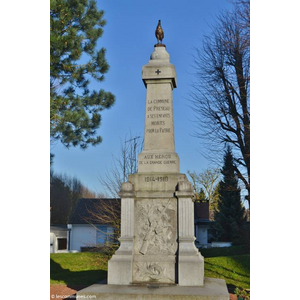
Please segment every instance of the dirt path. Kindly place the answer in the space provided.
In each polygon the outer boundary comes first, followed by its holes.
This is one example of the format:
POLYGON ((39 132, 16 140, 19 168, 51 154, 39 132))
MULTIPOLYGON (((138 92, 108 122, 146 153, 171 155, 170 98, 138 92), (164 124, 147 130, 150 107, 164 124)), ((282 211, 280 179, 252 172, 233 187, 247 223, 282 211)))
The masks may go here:
POLYGON ((69 287, 65 285, 50 285, 50 300, 57 299, 63 300, 64 299, 76 299, 76 295, 77 291, 78 291, 86 287, 87 286, 71 286, 69 287))

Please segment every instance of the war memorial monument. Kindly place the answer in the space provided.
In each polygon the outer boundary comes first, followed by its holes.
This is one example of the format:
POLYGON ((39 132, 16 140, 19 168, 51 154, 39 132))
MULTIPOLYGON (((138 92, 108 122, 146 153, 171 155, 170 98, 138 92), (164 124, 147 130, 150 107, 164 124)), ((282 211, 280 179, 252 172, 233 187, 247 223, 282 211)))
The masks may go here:
POLYGON ((88 297, 95 299, 119 300, 126 299, 173 299, 200 299, 229 300, 229 296, 225 281, 220 279, 204 278, 204 258, 194 244, 194 214, 193 189, 185 174, 180 173, 179 162, 179 155, 175 152, 174 133, 173 102, 172 92, 177 86, 175 67, 170 62, 170 56, 166 50, 166 46, 162 44, 163 32, 159 21, 156 31, 157 43, 147 65, 143 66, 142 73, 142 80, 147 90, 144 139, 144 148, 138 157, 138 172, 129 176, 128 181, 123 183, 119 194, 121 198, 121 229, 120 246, 108 263, 108 284, 95 284, 77 293, 77 298, 88 297))

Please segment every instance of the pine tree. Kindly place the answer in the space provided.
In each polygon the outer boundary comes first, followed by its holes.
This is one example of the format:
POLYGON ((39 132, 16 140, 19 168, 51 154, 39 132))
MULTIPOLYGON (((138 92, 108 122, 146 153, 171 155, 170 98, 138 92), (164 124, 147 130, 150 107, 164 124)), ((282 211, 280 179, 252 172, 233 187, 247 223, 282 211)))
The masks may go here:
POLYGON ((218 207, 219 199, 219 193, 220 183, 218 183, 214 188, 212 192, 212 196, 211 200, 212 199, 209 204, 209 209, 215 211, 217 211, 218 207))
POLYGON ((109 66, 105 57, 105 49, 96 50, 97 46, 97 40, 102 36, 103 30, 103 26, 107 23, 103 18, 103 11, 97 9, 96 1, 92 0, 51 0, 50 3, 51 8, 50 13, 50 27, 51 29, 50 38, 50 130, 51 140, 59 140, 67 147, 79 145, 81 148, 85 148, 89 145, 94 145, 99 144, 102 140, 96 131, 99 127, 101 122, 101 111, 112 106, 115 100, 114 95, 101 89, 98 91, 89 89, 90 78, 100 82, 104 80, 104 74, 108 72, 109 66))
POLYGON ((218 241, 228 241, 236 243, 240 243, 245 227, 246 221, 245 210, 241 203, 240 190, 238 186, 238 178, 235 172, 235 167, 234 165, 232 153, 230 148, 228 148, 225 153, 224 158, 224 165, 221 171, 224 179, 220 182, 219 191, 219 195, 220 197, 218 206, 218 210, 215 216, 215 227, 218 237, 218 241))

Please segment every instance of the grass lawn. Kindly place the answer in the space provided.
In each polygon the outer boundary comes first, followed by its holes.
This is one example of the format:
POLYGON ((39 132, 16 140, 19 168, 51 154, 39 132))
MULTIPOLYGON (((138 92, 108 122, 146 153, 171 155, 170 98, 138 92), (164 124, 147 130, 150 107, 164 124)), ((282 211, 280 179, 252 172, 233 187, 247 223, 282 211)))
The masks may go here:
MULTIPOLYGON (((51 254, 50 257, 50 284, 81 285, 90 285, 99 282, 107 277, 107 257, 99 253, 92 253, 85 252, 81 253, 73 253, 51 254)), ((221 278, 226 280, 227 285, 232 287, 232 291, 236 287, 243 289, 250 289, 250 254, 241 254, 239 255, 221 256, 205 258, 205 277, 221 278)))
POLYGON ((236 287, 243 289, 250 289, 250 254, 242 254, 244 255, 225 256, 205 258, 205 277, 209 277, 225 279, 228 286, 232 286, 232 291, 236 287))
POLYGON ((90 285, 99 282, 107 277, 107 256, 102 255, 98 253, 92 253, 85 252, 81 253, 64 253, 50 254, 50 284, 62 284, 70 286, 71 285, 90 285))

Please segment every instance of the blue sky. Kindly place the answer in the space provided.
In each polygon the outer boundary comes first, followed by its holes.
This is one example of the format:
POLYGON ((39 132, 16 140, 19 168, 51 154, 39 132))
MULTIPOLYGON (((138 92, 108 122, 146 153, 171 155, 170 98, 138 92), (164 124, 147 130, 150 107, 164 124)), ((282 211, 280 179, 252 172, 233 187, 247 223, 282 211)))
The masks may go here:
POLYGON ((89 189, 99 192, 103 191, 98 178, 111 168, 113 155, 117 156, 120 148, 120 139, 124 140, 131 130, 132 135, 143 135, 144 127, 146 96, 146 90, 141 78, 142 66, 148 63, 150 55, 156 42, 154 33, 159 18, 161 20, 165 35, 164 42, 170 55, 170 61, 175 65, 177 76, 177 89, 173 90, 174 104, 175 147, 180 159, 180 171, 184 173, 188 170, 200 172, 209 166, 209 162, 198 152, 202 142, 193 136, 195 129, 193 122, 194 116, 188 100, 194 78, 193 60, 194 48, 200 46, 204 35, 209 34, 210 28, 214 23, 214 18, 223 10, 233 8, 229 0, 192 0, 186 1, 172 0, 154 0, 149 2, 139 0, 121 1, 102 0, 98 2, 98 7, 104 10, 107 24, 104 28, 104 34, 99 40, 98 45, 107 49, 107 58, 110 68, 103 83, 92 84, 95 89, 102 88, 113 93, 116 97, 116 102, 112 109, 102 112, 102 124, 98 131, 104 141, 96 147, 89 147, 86 151, 79 148, 66 148, 58 142, 51 150, 55 155, 53 168, 55 172, 77 176, 89 189))

